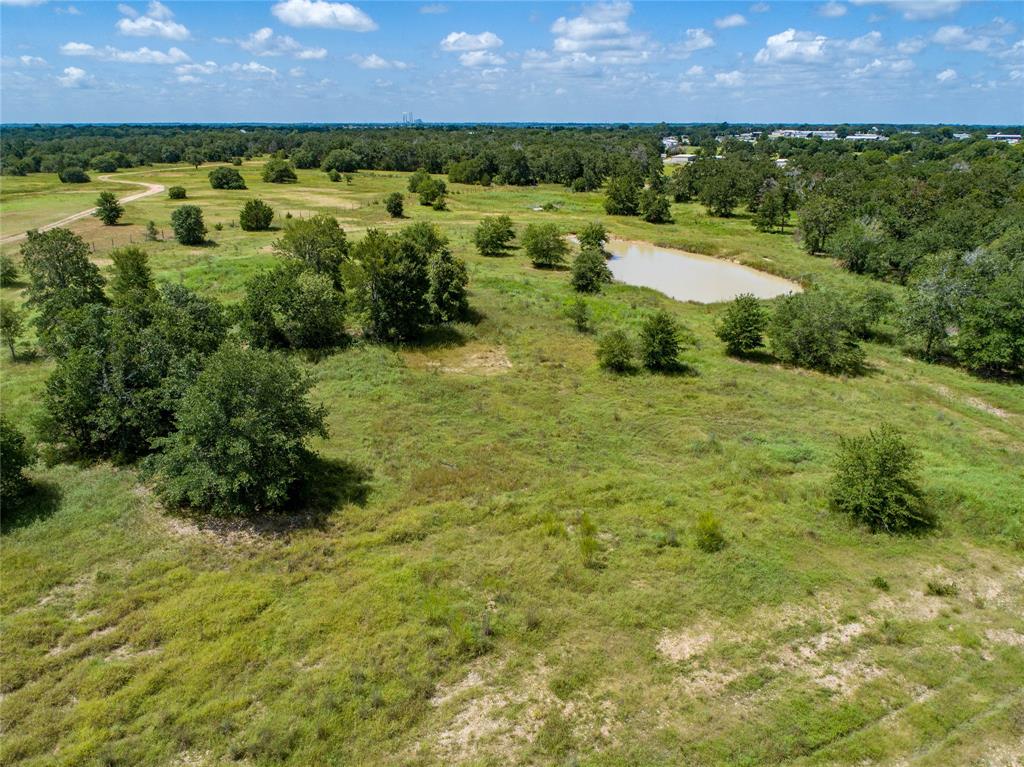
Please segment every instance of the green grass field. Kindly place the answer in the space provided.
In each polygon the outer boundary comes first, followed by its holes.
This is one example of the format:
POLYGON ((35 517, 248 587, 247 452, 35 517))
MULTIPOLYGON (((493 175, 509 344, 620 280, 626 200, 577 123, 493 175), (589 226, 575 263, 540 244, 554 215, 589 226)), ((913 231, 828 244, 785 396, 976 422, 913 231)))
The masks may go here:
MULTIPOLYGON (((651 291, 616 284, 590 301, 599 333, 665 307, 697 338, 684 357, 697 374, 612 376, 596 368, 594 336, 577 334, 563 314, 573 295, 565 272, 535 271, 521 254, 485 261, 471 247, 472 228, 482 215, 507 212, 518 224, 551 220, 568 230, 599 217, 614 234, 730 258, 801 281, 852 287, 865 281, 800 251, 789 235, 757 234, 747 218, 710 219, 698 205, 673 205, 674 225, 602 216, 600 194, 571 194, 560 188, 454 187, 447 213, 421 207, 407 194, 405 222, 389 220, 380 201, 386 192, 406 189, 404 174, 360 172, 350 185, 307 170, 293 186, 262 184, 254 161, 243 168, 249 191, 213 191, 201 169, 148 168, 124 177, 184 186, 205 213, 213 244, 193 249, 167 241, 145 244, 158 279, 181 282, 227 302, 239 299, 246 277, 272 264, 275 233, 246 233, 231 226, 244 199, 260 195, 282 216, 330 211, 356 240, 368 227, 434 220, 469 264, 475 321, 406 349, 360 344, 306 366, 318 382, 313 397, 327 406, 330 437, 315 445, 325 459, 318 506, 305 515, 251 525, 211 523, 163 511, 132 468, 100 465, 36 467, 34 500, 21 516, 4 521, 0 588, 3 739, 0 762, 13 765, 549 765, 1013 765, 1024 756, 1024 389, 909 358, 895 346, 868 344, 867 375, 849 379, 728 358, 712 330, 722 307, 677 303, 651 291), (905 430, 923 453, 923 484, 941 527, 919 538, 875 536, 828 511, 824 491, 838 436, 862 433, 886 419, 905 430), (720 518, 728 544, 714 555, 694 547, 694 523, 704 510, 720 518), (598 560, 586 566, 580 545, 584 515, 597 526, 598 560), (956 587, 944 596, 927 595, 927 583, 956 587)), ((93 218, 74 223, 104 266, 112 243, 140 242, 149 219, 168 234, 173 202, 160 195, 129 204, 122 226, 104 227, 93 218)), ((44 359, 11 363, 2 364, 3 412, 28 431, 52 363, 44 359)), ((8 201, 55 218, 75 211, 32 176, 2 179, 5 235, 25 225, 8 218, 8 201)), ((4 300, 23 300, 17 285, 3 290, 4 300)))

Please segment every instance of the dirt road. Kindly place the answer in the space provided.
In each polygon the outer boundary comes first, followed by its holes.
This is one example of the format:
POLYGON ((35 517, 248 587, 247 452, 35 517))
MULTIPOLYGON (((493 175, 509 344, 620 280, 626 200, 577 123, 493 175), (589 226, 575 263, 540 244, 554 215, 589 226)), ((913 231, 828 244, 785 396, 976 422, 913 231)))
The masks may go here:
MULTIPOLYGON (((159 184, 137 181, 132 181, 122 178, 115 178, 108 174, 97 176, 102 181, 140 186, 145 187, 145 190, 126 195, 118 200, 123 204, 128 203, 163 192, 166 186, 159 184)), ((97 208, 94 207, 71 215, 54 222, 38 227, 39 231, 46 231, 58 227, 64 226, 82 218, 92 215, 97 208)), ((16 242, 26 237, 26 232, 0 238, 0 244, 7 244, 16 242)))

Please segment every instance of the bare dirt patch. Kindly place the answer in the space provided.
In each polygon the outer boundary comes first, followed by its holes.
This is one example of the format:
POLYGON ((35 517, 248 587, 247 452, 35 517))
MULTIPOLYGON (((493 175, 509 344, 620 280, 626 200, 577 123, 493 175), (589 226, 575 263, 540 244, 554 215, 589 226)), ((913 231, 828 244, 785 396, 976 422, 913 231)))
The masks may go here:
POLYGON ((499 375, 512 371, 513 365, 503 347, 477 347, 460 347, 432 353, 408 352, 404 355, 407 363, 412 367, 436 371, 447 374, 490 376, 499 375))

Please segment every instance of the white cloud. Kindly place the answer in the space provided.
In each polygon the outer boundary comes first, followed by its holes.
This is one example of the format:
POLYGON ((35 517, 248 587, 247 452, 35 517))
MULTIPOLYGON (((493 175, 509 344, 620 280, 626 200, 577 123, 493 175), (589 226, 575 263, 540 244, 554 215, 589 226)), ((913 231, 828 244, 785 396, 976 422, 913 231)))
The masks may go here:
POLYGON ((207 75, 215 73, 218 69, 218 65, 214 61, 208 61, 201 63, 182 64, 175 67, 174 72, 180 75, 207 75))
POLYGON ((578 52, 557 56, 553 56, 545 51, 530 49, 523 54, 522 66, 524 70, 541 70, 553 73, 558 73, 582 76, 590 76, 598 74, 599 70, 598 60, 596 56, 582 52, 578 52))
POLYGON ((374 31, 378 28, 377 24, 362 10, 348 3, 327 2, 326 0, 284 0, 273 6, 272 11, 275 16, 284 23, 296 27, 318 27, 360 32, 374 31))
POLYGON ((749 12, 754 13, 767 13, 770 9, 770 4, 763 2, 758 2, 753 5, 749 8, 749 12))
POLYGON ((45 0, 0 0, 0 5, 17 6, 27 7, 39 5, 47 1, 45 0))
POLYGON ((872 53, 878 51, 881 46, 882 34, 876 31, 872 31, 860 37, 850 40, 847 44, 848 50, 854 53, 872 53))
POLYGON ((647 39, 642 35, 632 33, 627 20, 634 10, 630 2, 613 2, 589 5, 584 7, 580 15, 575 17, 560 17, 551 25, 551 32, 556 35, 554 43, 555 51, 566 53, 597 50, 638 50, 649 46, 647 39))
POLYGON ((85 70, 72 66, 64 69, 62 75, 56 78, 60 86, 66 88, 75 88, 88 86, 92 83, 92 79, 85 70))
POLYGON ((957 79, 958 76, 957 71, 951 68, 947 68, 939 73, 935 78, 941 83, 945 83, 957 79))
POLYGON ((930 20, 954 13, 962 6, 964 0, 850 0, 856 5, 883 4, 893 10, 901 13, 905 20, 915 21, 922 20, 930 20))
POLYGON ((999 53, 1005 49, 1004 38, 1015 31, 1014 25, 998 17, 988 24, 980 27, 965 28, 957 25, 948 25, 940 27, 933 35, 932 41, 951 49, 985 53, 999 53))
POLYGON ((905 39, 899 42, 896 47, 898 52, 907 55, 912 55, 918 53, 927 46, 927 42, 923 39, 919 37, 914 37, 905 39))
POLYGON ((177 82, 184 84, 196 84, 202 82, 201 78, 191 75, 182 75, 177 78, 177 82))
POLYGON ((818 15, 828 18, 838 18, 844 16, 847 12, 847 6, 843 3, 832 0, 818 7, 818 15))
POLYGON ((54 12, 60 15, 65 15, 78 16, 82 15, 82 11, 73 5, 69 5, 65 7, 55 7, 54 12))
POLYGON ((737 70, 727 72, 720 72, 715 74, 715 84, 725 87, 734 88, 742 86, 745 80, 743 73, 737 70))
POLYGON ((742 14, 734 13, 721 18, 715 19, 714 24, 718 29, 726 29, 740 27, 747 25, 747 20, 742 14))
POLYGON ((798 62, 811 63, 823 61, 825 57, 825 48, 828 38, 823 36, 790 28, 782 32, 767 38, 765 46, 755 55, 755 62, 762 64, 781 62, 798 62))
POLYGON ((420 6, 419 13, 429 15, 438 15, 447 13, 450 9, 447 5, 440 3, 434 3, 420 6))
POLYGON ((468 51, 460 55, 459 59, 463 66, 474 68, 487 66, 492 67, 500 66, 505 64, 506 60, 501 56, 489 51, 468 51))
POLYGON ((275 35, 272 28, 264 27, 251 34, 247 38, 236 41, 241 48, 256 56, 268 56, 291 55, 304 60, 325 58, 327 54, 326 48, 307 48, 288 35, 275 35))
POLYGON ((149 3, 145 15, 140 15, 133 7, 122 4, 118 6, 119 11, 125 16, 117 22, 116 27, 122 34, 130 36, 156 36, 174 40, 184 40, 190 37, 189 30, 182 24, 172 21, 173 13, 164 5, 157 0, 153 0, 149 3))
POLYGON ((715 43, 713 38, 702 28, 686 29, 684 39, 678 46, 681 51, 687 54, 697 51, 709 48, 714 47, 715 43))
POLYGON ((906 73, 914 69, 915 65, 911 60, 907 59, 884 60, 876 57, 874 60, 867 64, 854 70, 850 73, 852 77, 857 78, 891 73, 896 74, 906 73))
POLYGON ((30 67, 43 67, 47 65, 46 60, 37 56, 23 55, 18 58, 20 62, 23 66, 30 67))
POLYGON ((452 32, 441 41, 441 48, 446 51, 453 52, 495 49, 503 45, 503 40, 492 32, 487 31, 477 34, 472 34, 464 32, 452 32))
POLYGON ((703 66, 697 65, 693 65, 686 71, 686 75, 693 77, 700 76, 704 75, 705 71, 703 66))
POLYGON ((224 68, 224 71, 249 75, 276 77, 278 72, 274 69, 251 60, 248 64, 234 63, 224 68))
POLYGON ((133 51, 122 50, 109 46, 97 48, 89 44, 74 42, 70 42, 60 46, 60 53, 69 56, 86 56, 108 61, 137 64, 154 64, 169 65, 182 63, 190 61, 190 57, 183 51, 175 47, 169 48, 166 52, 143 47, 133 51))
POLYGON ((404 62, 396 60, 388 60, 374 53, 368 56, 364 56, 357 54, 352 54, 348 58, 356 64, 359 68, 371 70, 394 69, 406 69, 408 65, 404 62))
POLYGON ((297 78, 301 77, 306 74, 306 70, 302 67, 293 67, 289 69, 288 74, 292 77, 297 78))

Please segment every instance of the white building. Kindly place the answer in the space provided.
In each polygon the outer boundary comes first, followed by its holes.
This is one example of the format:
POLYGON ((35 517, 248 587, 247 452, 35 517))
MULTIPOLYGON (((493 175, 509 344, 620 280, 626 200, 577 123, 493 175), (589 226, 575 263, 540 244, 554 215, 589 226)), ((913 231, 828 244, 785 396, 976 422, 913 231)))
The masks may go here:
POLYGON ((888 137, 875 133, 857 133, 846 136, 846 141, 889 141, 888 137))
POLYGON ((988 140, 1004 142, 1008 144, 1014 145, 1020 142, 1022 137, 1020 134, 1012 134, 996 133, 994 134, 988 134, 987 137, 988 140))
POLYGON ((800 138, 804 139, 819 138, 825 141, 837 140, 838 136, 835 130, 808 130, 786 129, 782 129, 774 131, 770 134, 770 138, 800 138))

